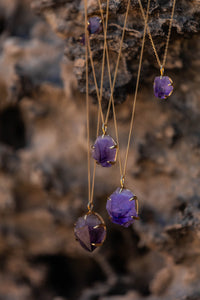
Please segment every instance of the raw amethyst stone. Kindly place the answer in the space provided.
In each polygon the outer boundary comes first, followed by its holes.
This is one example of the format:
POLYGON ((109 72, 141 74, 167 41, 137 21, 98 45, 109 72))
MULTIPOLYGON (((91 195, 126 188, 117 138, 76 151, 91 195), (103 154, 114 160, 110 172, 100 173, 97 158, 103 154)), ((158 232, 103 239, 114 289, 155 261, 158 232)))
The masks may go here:
POLYGON ((88 251, 91 252, 97 248, 98 247, 102 245, 106 237, 106 227, 104 222, 102 218, 98 214, 93 212, 88 212, 85 216, 81 217, 78 219, 74 229, 75 236, 78 241, 83 248, 88 251))
POLYGON ((155 77, 154 84, 154 94, 156 97, 161 99, 165 99, 171 95, 173 91, 173 83, 171 79, 167 76, 157 76, 159 77, 155 77))
POLYGON ((97 34, 101 32, 102 32, 102 21, 100 17, 94 16, 95 17, 90 17, 88 21, 88 28, 89 34, 97 34))
POLYGON ((96 139, 95 143, 92 148, 92 156, 96 161, 99 164, 104 167, 110 167, 116 162, 117 150, 117 146, 113 138, 108 135, 102 135, 104 136, 100 136, 96 139))
POLYGON ((115 192, 108 198, 106 208, 108 213, 111 218, 111 222, 121 225, 125 227, 129 227, 134 221, 134 220, 138 218, 138 216, 136 208, 136 202, 135 198, 136 198, 130 190, 117 188, 115 192))

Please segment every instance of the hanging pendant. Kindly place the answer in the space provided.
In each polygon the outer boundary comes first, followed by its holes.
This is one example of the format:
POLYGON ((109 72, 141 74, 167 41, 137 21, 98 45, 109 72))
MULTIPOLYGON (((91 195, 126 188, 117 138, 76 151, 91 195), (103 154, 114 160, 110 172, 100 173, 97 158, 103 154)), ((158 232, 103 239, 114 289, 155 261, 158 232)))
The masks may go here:
POLYGON ((93 16, 95 17, 90 17, 88 20, 88 28, 89 34, 97 34, 101 32, 102 32, 103 29, 102 22, 101 18, 97 16, 93 16))
POLYGON ((100 215, 94 212, 91 211, 82 217, 78 218, 77 222, 76 222, 74 230, 75 236, 77 240, 84 249, 90 252, 91 252, 102 245, 105 240, 106 236, 106 227, 104 221, 100 215))
POLYGON ((122 188, 117 188, 115 192, 108 198, 106 208, 112 222, 120 225, 125 227, 129 227, 134 221, 135 219, 139 219, 138 216, 138 202, 137 197, 133 195, 133 194, 130 190, 122 188))
POLYGON ((102 134, 104 135, 98 137, 92 147, 92 156, 96 161, 99 164, 103 167, 111 167, 112 165, 116 163, 118 148, 118 147, 116 143, 111 136, 102 134))
POLYGON ((173 82, 170 77, 166 76, 157 76, 159 77, 155 77, 154 84, 154 94, 157 98, 164 99, 168 98, 172 93, 173 91, 173 82))

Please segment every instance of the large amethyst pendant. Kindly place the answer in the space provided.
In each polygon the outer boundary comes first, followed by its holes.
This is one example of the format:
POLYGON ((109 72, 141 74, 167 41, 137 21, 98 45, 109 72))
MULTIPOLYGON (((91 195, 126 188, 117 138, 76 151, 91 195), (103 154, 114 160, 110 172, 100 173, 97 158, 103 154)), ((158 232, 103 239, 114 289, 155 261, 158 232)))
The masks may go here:
POLYGON ((99 164, 103 167, 110 167, 116 162, 117 154, 117 148, 118 148, 116 143, 113 139, 113 138, 108 135, 102 135, 104 136, 99 136, 96 140, 94 145, 92 147, 92 156, 96 161, 99 164))
POLYGON ((106 208, 112 222, 121 225, 125 227, 129 227, 134 221, 136 219, 138 219, 138 206, 137 197, 133 195, 133 194, 130 190, 117 188, 115 192, 108 198, 106 208))
POLYGON ((101 216, 96 213, 92 212, 88 212, 85 216, 81 217, 78 219, 74 229, 75 236, 78 241, 83 248, 88 251, 91 252, 97 248, 98 247, 102 245, 106 237, 106 227, 104 221, 101 217, 101 216))
POLYGON ((173 81, 167 76, 157 76, 159 77, 155 77, 154 84, 154 94, 157 98, 164 99, 165 99, 171 95, 173 91, 173 81))

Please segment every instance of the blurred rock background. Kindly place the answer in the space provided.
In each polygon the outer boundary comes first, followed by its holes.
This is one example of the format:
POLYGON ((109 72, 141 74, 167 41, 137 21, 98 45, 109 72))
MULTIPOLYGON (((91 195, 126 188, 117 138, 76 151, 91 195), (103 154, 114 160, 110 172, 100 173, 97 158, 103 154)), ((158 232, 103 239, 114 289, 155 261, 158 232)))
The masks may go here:
MULTIPOLYGON (((95 191, 95 208, 105 219, 107 226, 107 239, 102 248, 91 254, 86 253, 74 240, 73 225, 77 218, 86 211, 87 199, 87 147, 86 140, 84 48, 78 41, 84 27, 84 1, 52 0, 0 0, 0 281, 0 300, 145 300, 200 300, 200 294, 200 100, 200 0, 179 0, 177 3, 166 69, 167 75, 172 77, 175 87, 173 95, 166 101, 159 101, 153 97, 152 81, 159 73, 150 44, 147 38, 134 127, 134 136, 129 159, 126 185, 139 197, 141 219, 127 230, 111 223, 105 210, 106 197, 119 185, 119 169, 117 165, 107 170, 97 167, 95 191)), ((115 94, 117 115, 120 134, 122 158, 125 153, 142 33, 143 22, 137 1, 132 0, 115 94)), ((163 53, 170 9, 168 0, 151 0, 150 25, 159 54, 163 53)), ((114 67, 123 24, 126 1, 110 1, 108 41, 112 67, 114 67)), ((99 81, 103 42, 103 35, 90 38, 99 81)), ((90 69, 91 121, 91 144, 95 138, 97 111, 95 91, 90 69)), ((97 1, 88 1, 88 15, 99 15, 97 1)), ((109 96, 109 84, 105 79, 103 98, 105 109, 109 96)), ((114 131, 111 117, 109 131, 114 137, 114 131)), ((105 0, 101 5, 105 9, 105 0)))

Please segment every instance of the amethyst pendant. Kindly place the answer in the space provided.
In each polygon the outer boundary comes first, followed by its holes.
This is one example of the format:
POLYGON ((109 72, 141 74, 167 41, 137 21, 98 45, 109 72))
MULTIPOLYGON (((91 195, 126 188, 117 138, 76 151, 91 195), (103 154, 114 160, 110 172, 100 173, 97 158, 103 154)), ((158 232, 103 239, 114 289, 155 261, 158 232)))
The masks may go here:
POLYGON ((108 135, 102 135, 97 138, 94 145, 92 147, 92 156, 96 161, 99 164, 104 167, 111 167, 116 161, 117 153, 117 149, 118 147, 116 143, 113 139, 113 138, 108 135))
POLYGON ((77 239, 82 247, 86 250, 90 252, 94 250, 98 247, 102 245, 106 237, 106 227, 104 221, 101 217, 101 216, 96 213, 92 212, 88 212, 85 216, 78 218, 77 222, 75 225, 74 231, 76 239, 77 239))
POLYGON ((134 221, 136 219, 138 219, 138 206, 137 197, 133 195, 131 191, 127 189, 123 189, 117 188, 115 192, 108 198, 106 208, 112 222, 121 225, 125 227, 129 227, 134 221))
POLYGON ((102 32, 103 27, 102 26, 102 21, 100 17, 94 16, 95 17, 90 17, 88 20, 88 28, 89 34, 97 34, 101 32, 102 32))
POLYGON ((85 34, 84 33, 80 35, 79 40, 79 41, 82 46, 85 46, 85 40, 86 42, 85 34))
POLYGON ((173 81, 167 76, 157 76, 159 77, 155 77, 154 84, 154 94, 157 98, 164 99, 165 99, 171 95, 173 91, 173 81))

